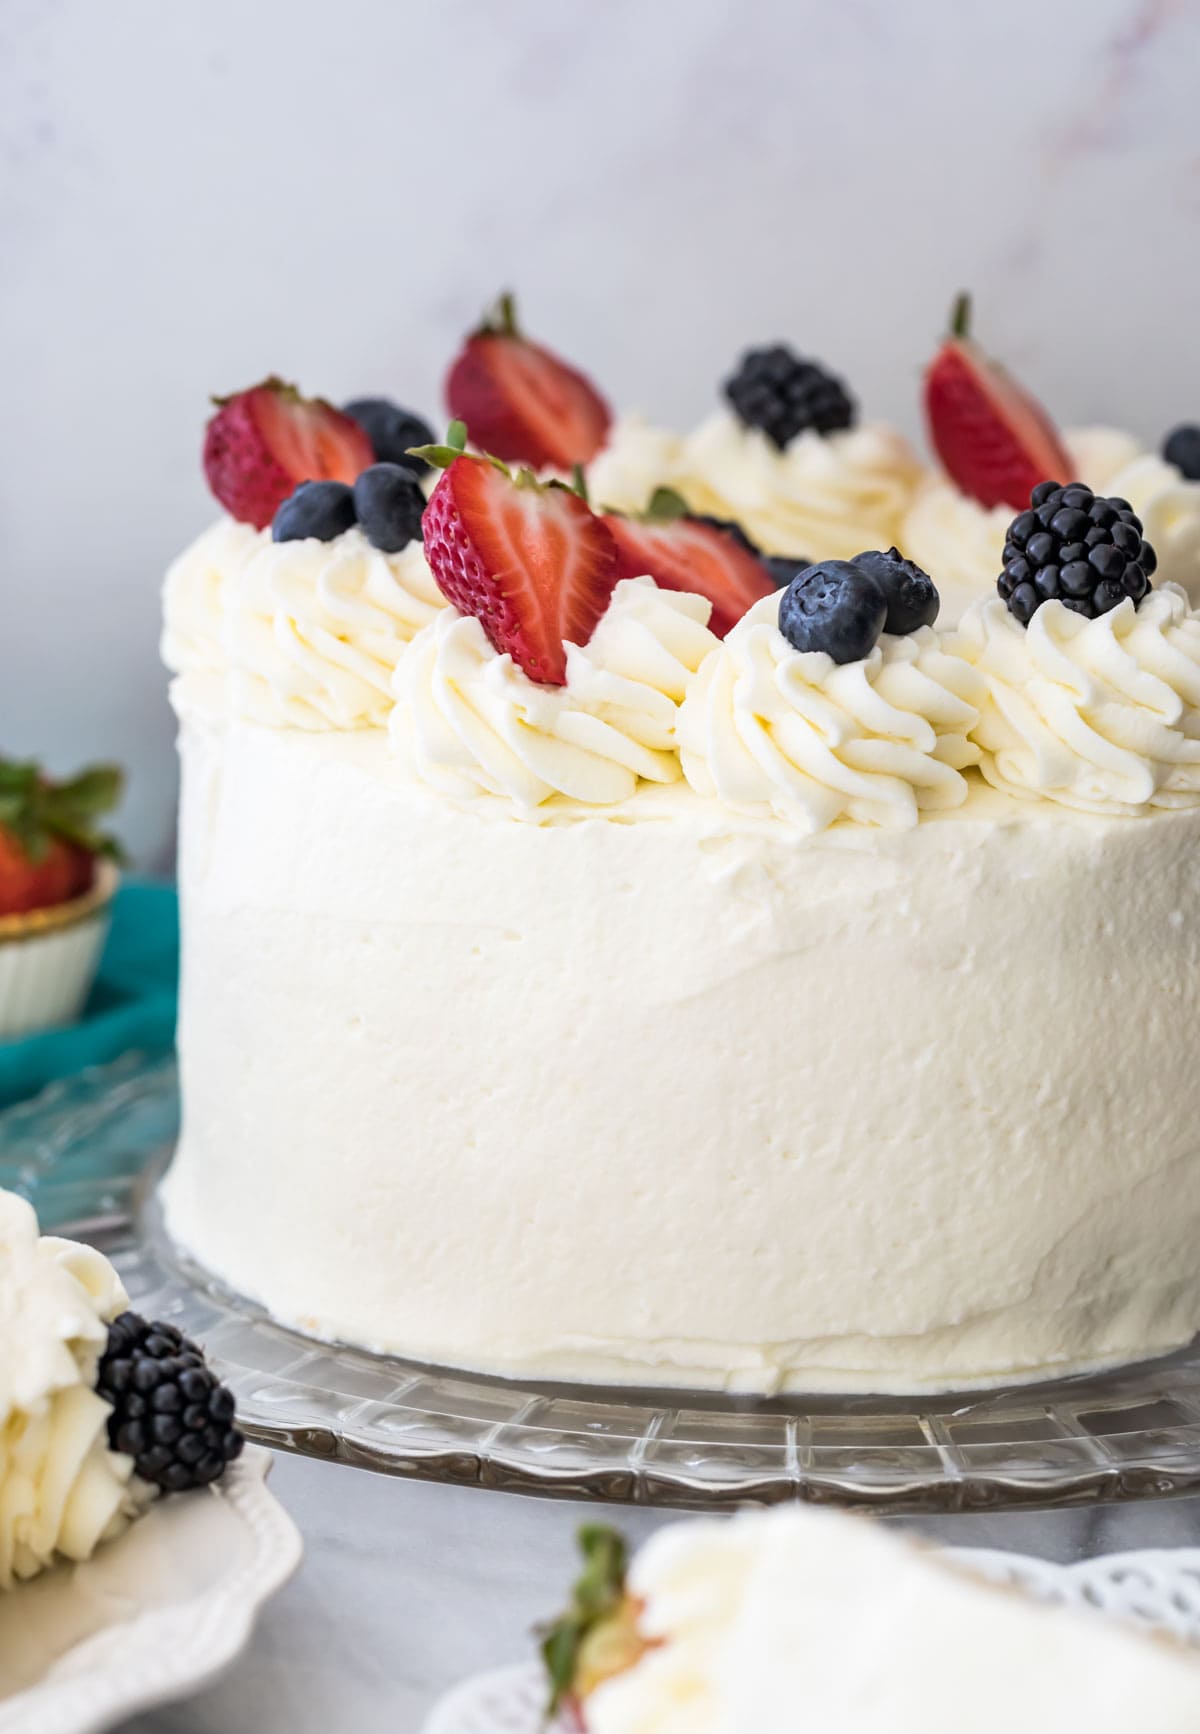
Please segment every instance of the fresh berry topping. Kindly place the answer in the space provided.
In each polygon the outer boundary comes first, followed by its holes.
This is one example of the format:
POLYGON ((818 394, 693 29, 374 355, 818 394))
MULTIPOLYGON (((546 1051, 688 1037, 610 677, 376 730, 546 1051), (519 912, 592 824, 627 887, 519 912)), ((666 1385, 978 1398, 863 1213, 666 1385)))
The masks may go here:
POLYGON ((412 448, 433 444, 434 432, 423 419, 383 398, 362 398, 344 405, 344 412, 358 423, 366 432, 378 461, 403 466, 418 475, 424 474, 430 467, 425 461, 413 455, 412 448))
POLYGON ((466 430, 457 422, 451 426, 450 446, 424 448, 424 455, 446 467, 426 507, 423 525, 425 554, 438 586, 456 608, 478 619, 496 650, 510 655, 532 680, 553 686, 566 684, 566 642, 585 646, 608 605, 618 577, 616 550, 610 530, 590 509, 582 495, 556 482, 542 485, 528 468, 514 474, 493 458, 461 454, 466 430))
POLYGON ((327 542, 353 527, 356 521, 355 491, 344 482, 328 481, 302 482, 279 507, 272 522, 272 536, 276 543, 310 538, 327 542))
POLYGON ((814 362, 798 357, 786 345, 778 344, 745 352, 734 374, 724 383, 724 393, 743 425, 760 430, 781 450, 802 431, 811 430, 823 435, 851 427, 856 419, 856 407, 841 381, 814 362))
POLYGON ((566 1612, 542 1630, 541 1652, 551 1694, 546 1715, 553 1717, 566 1707, 571 1711, 581 1727, 580 1702, 604 1680, 635 1664, 646 1647, 636 1632, 636 1606, 626 1592, 627 1550, 623 1536, 609 1525, 587 1524, 580 1529, 578 1540, 584 1563, 566 1612), (616 1644, 602 1641, 611 1635, 619 1640, 616 1644))
POLYGON ((373 546, 386 553, 398 553, 411 542, 422 538, 422 517, 426 503, 420 483, 413 471, 397 464, 384 462, 374 465, 362 473, 354 485, 353 502, 361 528, 373 546))
POLYGON ((786 589, 798 573, 807 569, 813 562, 805 556, 782 556, 772 555, 762 557, 762 563, 776 589, 786 589))
POLYGON ((451 415, 469 424, 475 444, 507 462, 564 470, 590 462, 604 444, 611 421, 609 408, 585 376, 544 348, 523 336, 517 326, 513 296, 503 295, 495 312, 466 342, 447 377, 446 396, 451 415))
POLYGON ((817 563, 798 575, 781 597, 779 612, 779 630, 796 651, 823 651, 839 664, 861 660, 869 654, 884 628, 888 605, 883 590, 871 575, 852 562, 831 560, 817 563))
POLYGON ((866 551, 854 557, 851 563, 872 577, 882 590, 887 604, 887 615, 883 630, 891 635, 905 635, 934 624, 940 608, 939 594, 931 579, 920 567, 908 560, 894 546, 888 551, 866 551))
POLYGON ((234 1424, 234 1397, 209 1368, 199 1347, 170 1323, 152 1322, 129 1310, 112 1322, 98 1372, 97 1394, 114 1409, 107 1423, 110 1447, 133 1458, 137 1475, 170 1494, 215 1482, 242 1450, 244 1439, 234 1424))
POLYGON ((711 630, 722 638, 756 601, 776 588, 759 555, 746 550, 745 536, 688 513, 684 501, 669 489, 657 490, 643 518, 630 518, 611 511, 604 517, 617 545, 619 578, 649 575, 663 588, 701 595, 712 603, 711 630))
POLYGON ((925 405, 931 440, 947 473, 961 490, 989 508, 1001 505, 1019 507, 1038 483, 1053 476, 1071 476, 1074 468, 1048 415, 1034 399, 969 337, 970 298, 963 294, 956 302, 949 335, 928 370, 925 379, 925 405))
POLYGON ((207 425, 204 447, 204 469, 211 491, 232 516, 261 529, 270 524, 280 506, 302 481, 331 479, 350 484, 375 458, 369 437, 356 421, 322 400, 303 398, 295 388, 273 377, 250 389, 217 401, 218 409, 207 425))
MULTIPOLYGON (((759 560, 763 559, 762 551, 752 540, 741 524, 734 520, 711 514, 688 513, 685 502, 682 508, 683 514, 689 516, 693 522, 705 525, 725 533, 734 539, 739 546, 759 560)), ((676 496, 673 490, 658 489, 659 498, 668 493, 673 499, 681 496, 676 496)))
POLYGON ((1164 459, 1178 468, 1187 480, 1200 480, 1200 425, 1184 424, 1172 430, 1164 442, 1162 452, 1164 459))
POLYGON ((94 766, 65 781, 55 782, 45 776, 36 764, 0 758, 0 917, 54 907, 84 895, 92 887, 97 856, 120 860, 121 852, 114 839, 97 828, 97 820, 118 804, 123 786, 122 772, 112 766, 94 766))
POLYGON ((1124 498, 1098 496, 1081 483, 1064 486, 1049 480, 1032 490, 1029 508, 1017 515, 1009 526, 1003 553, 1004 568, 997 583, 998 593, 1018 620, 1026 624, 1045 601, 1060 600, 1065 607, 1093 619, 1128 599, 1136 606, 1147 592, 1158 561, 1152 545, 1143 538, 1141 521, 1124 498))

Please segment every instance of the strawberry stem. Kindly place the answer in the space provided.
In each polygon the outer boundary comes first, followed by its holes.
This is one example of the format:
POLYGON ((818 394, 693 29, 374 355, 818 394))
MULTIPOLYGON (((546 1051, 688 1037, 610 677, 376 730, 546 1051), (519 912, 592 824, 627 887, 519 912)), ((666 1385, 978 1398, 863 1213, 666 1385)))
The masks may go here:
POLYGON ((966 341, 970 336, 971 298, 969 292, 963 291, 958 294, 953 305, 950 323, 950 333, 955 338, 966 341))
POLYGON ((577 463, 572 466, 572 489, 586 504, 590 504, 585 470, 583 464, 577 463))
POLYGON ((511 336, 518 336, 515 302, 515 296, 512 291, 506 290, 500 294, 497 305, 500 332, 504 335, 511 336))

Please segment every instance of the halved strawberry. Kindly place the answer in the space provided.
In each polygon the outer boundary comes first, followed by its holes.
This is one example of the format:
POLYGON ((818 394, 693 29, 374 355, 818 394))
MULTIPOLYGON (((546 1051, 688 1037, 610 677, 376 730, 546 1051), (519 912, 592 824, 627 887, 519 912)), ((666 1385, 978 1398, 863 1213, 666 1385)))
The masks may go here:
POLYGON ((207 425, 203 455, 204 469, 211 491, 233 517, 261 528, 270 524, 279 506, 304 481, 330 479, 352 484, 361 472, 375 461, 370 438, 357 422, 322 399, 304 399, 296 388, 272 376, 254 387, 215 402, 219 408, 207 425))
POLYGON ((663 588, 703 595, 714 605, 709 627, 717 636, 724 637, 755 602, 776 590, 776 582, 736 526, 728 528, 688 513, 685 502, 670 490, 660 488, 652 498, 647 514, 638 519, 610 512, 603 516, 617 545, 619 579, 649 574, 663 588))
POLYGON ((83 895, 92 886, 98 856, 121 857, 115 841, 96 827, 96 820, 115 805, 122 789, 122 774, 112 766, 95 766, 66 781, 56 782, 45 776, 35 763, 0 758, 0 917, 61 905, 83 895))
POLYGON ((611 421, 609 407, 584 375, 541 346, 524 337, 517 326, 513 296, 501 296, 496 312, 468 339, 447 376, 446 397, 451 416, 468 424, 475 444, 505 461, 566 470, 589 462, 604 444, 611 421))
MULTIPOLYGON (((491 458, 449 453, 451 460, 428 502, 423 519, 424 553, 440 589, 458 609, 479 619, 496 650, 509 653, 532 680, 560 686, 566 683, 566 642, 586 645, 606 609, 617 580, 616 550, 610 532, 579 494, 557 483, 541 485, 528 469, 514 475, 491 458)), ((444 448, 422 448, 424 453, 436 454, 444 448)))
POLYGON ((969 335, 970 297, 961 294, 954 307, 950 333, 926 373, 924 394, 930 437, 945 470, 961 489, 989 508, 1005 504, 1017 510, 1028 506, 1031 489, 1049 478, 1065 483, 1075 479, 1072 464, 1053 423, 1041 405, 981 350, 969 335))

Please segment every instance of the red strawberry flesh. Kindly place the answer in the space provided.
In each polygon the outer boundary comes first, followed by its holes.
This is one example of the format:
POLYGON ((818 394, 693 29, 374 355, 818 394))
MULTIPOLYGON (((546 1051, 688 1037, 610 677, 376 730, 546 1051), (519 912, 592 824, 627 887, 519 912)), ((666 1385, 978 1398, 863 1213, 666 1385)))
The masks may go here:
POLYGON ((262 529, 271 522, 279 506, 303 481, 328 479, 351 483, 375 460, 370 440, 359 424, 324 401, 304 399, 293 387, 273 378, 223 401, 206 428, 203 465, 212 492, 234 517, 262 529))
POLYGON ((1074 467, 1052 422, 1042 406, 965 334, 965 311, 961 302, 954 334, 947 339, 925 375, 925 405, 931 439, 944 468, 961 490, 987 507, 1008 506, 1017 511, 1028 506, 1031 491, 1043 481, 1052 479, 1064 483, 1074 479, 1074 467))
POLYGON ((562 487, 540 487, 530 478, 517 481, 485 458, 463 455, 445 471, 427 505, 423 521, 425 555, 442 592, 459 611, 478 618, 495 649, 512 657, 532 680, 558 686, 566 683, 566 642, 586 645, 607 607, 617 578, 615 549, 610 531, 579 496, 562 487))
POLYGON ((686 516, 660 523, 640 521, 608 513, 605 518, 617 545, 619 578, 649 575, 663 588, 703 595, 714 605, 709 625, 714 633, 723 638, 754 603, 777 588, 759 560, 725 531, 686 516))
POLYGON ((484 330, 470 337, 452 366, 445 386, 450 415, 467 423, 474 444, 508 462, 528 464, 536 469, 553 468, 564 470, 590 462, 604 444, 612 418, 606 402, 582 373, 514 329, 484 330))

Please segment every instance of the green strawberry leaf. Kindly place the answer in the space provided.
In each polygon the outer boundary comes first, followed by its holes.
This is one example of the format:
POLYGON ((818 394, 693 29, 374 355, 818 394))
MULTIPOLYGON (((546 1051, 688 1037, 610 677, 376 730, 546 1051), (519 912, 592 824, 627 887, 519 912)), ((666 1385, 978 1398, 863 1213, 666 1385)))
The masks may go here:
POLYGON ((609 1525, 587 1524, 579 1531, 578 1542, 584 1557, 584 1567, 573 1588, 570 1608, 557 1620, 543 1630, 541 1652, 551 1690, 547 1716, 555 1715, 574 1684, 581 1647, 591 1631, 617 1611, 624 1595, 627 1566, 627 1547, 623 1536, 609 1525))

